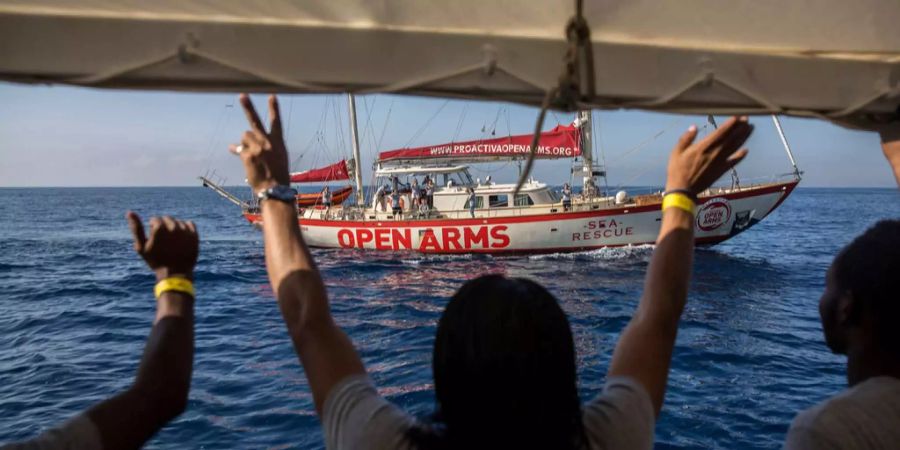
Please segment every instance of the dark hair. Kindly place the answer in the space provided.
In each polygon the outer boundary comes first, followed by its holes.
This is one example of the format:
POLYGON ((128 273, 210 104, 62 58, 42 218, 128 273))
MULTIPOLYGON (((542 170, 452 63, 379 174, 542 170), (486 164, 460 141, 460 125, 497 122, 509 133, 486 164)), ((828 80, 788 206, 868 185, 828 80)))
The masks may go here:
POLYGON ((433 367, 437 405, 434 426, 410 430, 409 437, 418 448, 433 449, 456 448, 518 448, 567 449, 582 448, 584 441, 577 385, 577 374, 574 344, 568 320, 554 297, 540 285, 527 279, 511 279, 498 275, 486 275, 465 283, 449 302, 439 322, 434 346, 433 367))
POLYGON ((900 358, 900 288, 900 220, 884 220, 877 223, 855 239, 836 256, 833 264, 835 280, 839 289, 850 292, 860 306, 852 314, 851 319, 858 320, 860 314, 864 312, 873 318, 875 326, 875 334, 879 346, 900 358))

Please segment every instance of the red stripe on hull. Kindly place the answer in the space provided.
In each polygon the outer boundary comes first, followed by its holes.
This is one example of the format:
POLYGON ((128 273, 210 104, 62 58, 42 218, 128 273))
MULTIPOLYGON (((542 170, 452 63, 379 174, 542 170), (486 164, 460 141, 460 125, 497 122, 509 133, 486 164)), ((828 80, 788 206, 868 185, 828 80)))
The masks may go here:
MULTIPOLYGON (((481 254, 504 255, 527 255, 557 253, 571 253, 603 249, 604 248, 617 248, 655 244, 655 242, 588 246, 530 249, 476 249, 454 250, 431 250, 424 254, 481 254)), ((717 244, 726 240, 732 236, 724 236, 705 237, 695 239, 695 244, 704 246, 717 244)), ((315 246, 309 246, 313 248, 349 250, 378 251, 384 251, 368 248, 363 249, 355 248, 346 248, 315 246)), ((423 252, 413 249, 402 249, 394 252, 401 252, 422 254, 423 252)))
MULTIPOLYGON (((660 208, 660 204, 652 204, 643 206, 636 206, 587 211, 562 212, 516 217, 507 217, 456 219, 426 220, 407 221, 399 220, 340 221, 315 219, 298 219, 299 224, 309 226, 349 228, 370 227, 392 228, 482 225, 495 225, 566 220, 638 213, 653 211, 660 208)), ((798 184, 797 180, 756 189, 750 189, 733 193, 703 197, 708 198, 724 197, 729 200, 734 200, 780 192, 784 192, 770 212, 775 210, 786 198, 798 184)), ((245 219, 255 224, 262 221, 261 214, 244 213, 245 219)))

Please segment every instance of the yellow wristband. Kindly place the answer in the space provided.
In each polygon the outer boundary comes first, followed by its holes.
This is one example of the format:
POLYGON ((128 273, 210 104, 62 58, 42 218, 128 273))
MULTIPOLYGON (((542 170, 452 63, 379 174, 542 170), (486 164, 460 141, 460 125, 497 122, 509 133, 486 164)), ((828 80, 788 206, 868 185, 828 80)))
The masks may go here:
POLYGON ((679 208, 689 213, 693 216, 696 214, 696 205, 688 196, 682 193, 671 193, 664 196, 662 204, 662 210, 664 211, 671 207, 679 208))
POLYGON ((195 293, 193 285, 191 281, 185 278, 177 277, 172 277, 161 280, 157 283, 154 290, 155 295, 157 299, 165 292, 172 291, 180 292, 194 297, 195 293))

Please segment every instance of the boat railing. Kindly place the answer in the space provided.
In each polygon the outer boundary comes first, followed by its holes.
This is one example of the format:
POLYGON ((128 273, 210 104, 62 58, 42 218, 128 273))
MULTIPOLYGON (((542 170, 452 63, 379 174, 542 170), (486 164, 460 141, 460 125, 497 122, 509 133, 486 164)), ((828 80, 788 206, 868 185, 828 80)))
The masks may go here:
MULTIPOLYGON (((425 214, 408 211, 397 217, 387 212, 362 210, 354 206, 339 207, 313 210, 307 217, 328 220, 366 220, 391 221, 422 221, 438 219, 460 220, 472 218, 468 209, 439 211, 431 210, 425 214)), ((662 200, 663 187, 647 186, 627 189, 627 199, 622 203, 616 203, 615 195, 601 195, 585 198, 576 195, 569 211, 583 212, 605 208, 637 206, 658 203, 662 200)), ((475 219, 484 219, 517 217, 538 214, 562 213, 565 209, 560 202, 551 204, 476 209, 475 219)), ((700 197, 706 197, 744 191, 771 184, 785 182, 797 177, 792 173, 748 178, 744 179, 742 183, 736 186, 714 186, 701 193, 700 197)))

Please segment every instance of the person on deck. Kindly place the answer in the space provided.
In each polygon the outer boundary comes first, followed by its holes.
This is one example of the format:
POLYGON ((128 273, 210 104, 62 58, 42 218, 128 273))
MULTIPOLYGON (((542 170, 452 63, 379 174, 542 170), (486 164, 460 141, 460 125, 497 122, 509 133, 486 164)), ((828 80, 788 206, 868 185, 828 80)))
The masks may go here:
POLYGON ((418 200, 418 210, 420 217, 425 218, 427 218, 429 214, 430 210, 424 197, 420 196, 418 200))
POLYGON ((401 194, 396 190, 391 193, 391 196, 392 212, 396 219, 402 218, 402 213, 401 194))
POLYGON ((896 325, 900 317, 900 220, 886 220, 878 223, 841 250, 833 261, 825 276, 825 289, 818 304, 825 342, 832 352, 847 356, 846 373, 849 389, 798 414, 788 432, 784 448, 791 450, 820 449, 900 449, 900 329, 896 325))
MULTIPOLYGON (((647 273, 643 296, 631 320, 617 340, 604 389, 584 406, 579 400, 575 349, 569 322, 554 296, 534 281, 497 275, 483 276, 464 283, 448 302, 438 324, 433 355, 433 371, 437 410, 430 423, 417 420, 379 395, 349 337, 339 328, 331 315, 326 287, 298 226, 294 203, 272 199, 262 202, 267 273, 295 350, 303 366, 324 431, 327 449, 414 449, 474 448, 559 449, 590 448, 651 449, 655 418, 662 407, 671 357, 690 282, 694 244, 695 196, 746 156, 747 149, 738 150, 753 130, 745 117, 730 119, 717 130, 695 143, 697 128, 693 125, 680 139, 670 157, 661 228, 647 273)), ((246 94, 240 97, 252 130, 244 134, 240 156, 251 186, 256 192, 289 183, 288 161, 276 97, 269 97, 270 130, 266 131, 246 94)))
POLYGON ((425 181, 425 192, 427 203, 429 208, 433 208, 434 206, 433 200, 435 188, 434 180, 428 177, 425 181))
POLYGON ((571 204, 572 190, 569 184, 565 183, 562 190, 562 202, 564 211, 569 211, 571 204))
POLYGON ((411 193, 410 193, 412 204, 417 209, 419 204, 419 200, 421 197, 421 193, 417 179, 414 177, 411 186, 411 193))
POLYGON ((156 275, 156 314, 134 382, 123 391, 95 405, 59 426, 44 432, 31 440, 1 446, 5 450, 105 449, 136 449, 141 447, 169 422, 179 416, 187 407, 192 370, 194 347, 194 293, 191 281, 198 254, 198 236, 194 224, 166 217, 150 219, 150 237, 146 237, 141 221, 137 214, 129 212, 126 217, 134 238, 134 248, 156 275))
POLYGON ((474 188, 470 187, 468 189, 469 196, 468 199, 468 204, 470 215, 473 219, 475 216, 475 211, 477 200, 477 196, 474 188))
POLYGON ((597 195, 597 188, 595 183, 593 177, 590 177, 585 180, 581 195, 584 200, 589 200, 597 195))
POLYGON ((382 184, 376 191, 375 197, 377 206, 379 207, 380 211, 385 212, 386 210, 386 186, 382 184))
POLYGON ((332 195, 328 186, 325 186, 321 194, 322 202, 325 208, 326 212, 329 210, 332 205, 332 195))

